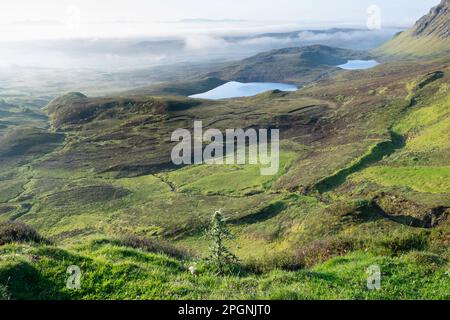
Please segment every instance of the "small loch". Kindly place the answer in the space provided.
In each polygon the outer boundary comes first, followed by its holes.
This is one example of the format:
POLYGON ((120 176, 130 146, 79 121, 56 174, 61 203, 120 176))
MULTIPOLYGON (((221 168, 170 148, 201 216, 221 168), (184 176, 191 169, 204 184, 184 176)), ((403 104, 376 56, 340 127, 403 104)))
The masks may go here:
POLYGON ((346 63, 341 65, 336 66, 338 67, 345 70, 361 70, 373 68, 379 64, 377 61, 373 60, 350 60, 346 63))
POLYGON ((288 91, 297 91, 298 87, 294 85, 279 83, 260 82, 246 83, 232 81, 224 84, 216 88, 206 92, 198 94, 192 95, 191 94, 190 98, 194 98, 207 99, 217 100, 230 98, 245 97, 253 96, 264 92, 273 90, 288 91))

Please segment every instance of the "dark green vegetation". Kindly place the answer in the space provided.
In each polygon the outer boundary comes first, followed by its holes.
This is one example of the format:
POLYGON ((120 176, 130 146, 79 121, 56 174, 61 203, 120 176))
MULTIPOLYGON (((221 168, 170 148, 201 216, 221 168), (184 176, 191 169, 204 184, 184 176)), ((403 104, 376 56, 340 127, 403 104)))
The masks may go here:
POLYGON ((16 299, 46 299, 57 298, 86 299, 266 298, 293 299, 449 299, 450 193, 450 55, 436 53, 436 57, 414 61, 390 60, 370 70, 342 71, 333 66, 354 53, 323 47, 310 47, 302 49, 288 49, 259 55, 214 75, 201 76, 197 80, 168 84, 120 95, 96 98, 77 93, 67 94, 50 102, 44 110, 48 118, 37 111, 23 110, 4 100, 0 107, 0 220, 9 222, 0 226, 0 237, 7 239, 0 248, 0 297, 16 299), (170 162, 171 134, 177 128, 192 128, 194 120, 202 120, 205 128, 279 128, 281 135, 281 162, 278 176, 261 176, 259 165, 205 165, 174 167, 170 162), (248 79, 248 71, 266 79, 265 73, 305 85, 300 91, 289 93, 274 91, 248 98, 213 101, 189 99, 182 95, 205 91, 204 80, 212 86, 228 80, 248 79), (223 244, 240 258, 240 267, 220 277, 205 261, 210 241, 205 235, 212 212, 221 208, 234 239, 223 244), (368 290, 366 286, 367 267, 379 264, 382 274, 381 290, 368 290), (65 287, 69 265, 78 265, 82 271, 81 290, 70 290, 65 287), (306 63, 312 71, 301 78, 306 63), (164 91, 160 97, 150 94, 151 90, 164 91), (26 227, 18 222, 33 226, 39 234, 26 227), (278 60, 281 72, 274 73, 278 60), (194 265, 197 275, 188 271, 194 265))
POLYGON ((0 223, 0 245, 3 245, 11 243, 47 243, 47 241, 37 233, 37 231, 25 224, 20 222, 14 221, 5 221, 0 223))

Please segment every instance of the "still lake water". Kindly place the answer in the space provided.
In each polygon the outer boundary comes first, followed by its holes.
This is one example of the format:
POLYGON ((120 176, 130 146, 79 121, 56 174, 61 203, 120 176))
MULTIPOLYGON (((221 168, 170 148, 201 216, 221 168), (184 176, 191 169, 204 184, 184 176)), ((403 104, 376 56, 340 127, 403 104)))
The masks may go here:
POLYGON ((373 68, 379 64, 377 61, 373 60, 350 60, 346 63, 341 65, 336 66, 338 67, 347 70, 360 70, 373 68))
MULTIPOLYGON (((256 95, 264 92, 273 90, 290 91, 296 91, 299 89, 294 85, 279 83, 260 82, 246 83, 232 81, 224 84, 216 88, 206 92, 189 96, 193 98, 210 99, 215 100, 240 97, 247 97, 256 95)), ((373 68, 379 64, 376 60, 349 60, 347 63, 336 66, 342 69, 349 70, 360 70, 373 68)))
POLYGON ((294 85, 279 83, 268 83, 264 82, 244 83, 233 81, 231 81, 220 86, 207 92, 202 93, 189 96, 192 98, 210 99, 215 100, 230 98, 241 97, 247 97, 256 95, 264 92, 273 90, 290 91, 296 91, 299 89, 294 85))

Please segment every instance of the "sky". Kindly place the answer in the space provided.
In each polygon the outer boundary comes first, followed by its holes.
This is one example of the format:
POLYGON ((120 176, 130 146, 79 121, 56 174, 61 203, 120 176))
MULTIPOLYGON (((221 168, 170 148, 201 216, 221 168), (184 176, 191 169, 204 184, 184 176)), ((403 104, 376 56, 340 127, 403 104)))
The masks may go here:
POLYGON ((314 0, 185 0, 38 0, 1 0, 0 5, 0 40, 30 40, 65 38, 152 36, 168 36, 183 32, 199 32, 199 29, 208 29, 214 32, 237 31, 241 28, 249 32, 272 28, 277 32, 276 28, 286 30, 303 26, 313 26, 322 27, 342 25, 365 25, 369 15, 368 8, 375 5, 379 10, 382 26, 397 26, 408 27, 440 1, 438 0, 314 0), (230 20, 217 22, 194 26, 190 23, 175 23, 184 19, 197 19, 230 20))

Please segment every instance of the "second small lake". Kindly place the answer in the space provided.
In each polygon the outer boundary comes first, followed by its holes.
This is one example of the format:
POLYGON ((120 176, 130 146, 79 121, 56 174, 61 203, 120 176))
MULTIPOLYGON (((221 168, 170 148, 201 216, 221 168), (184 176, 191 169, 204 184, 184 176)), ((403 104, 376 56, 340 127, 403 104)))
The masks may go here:
POLYGON ((244 83, 233 81, 231 81, 209 91, 202 93, 189 96, 192 98, 210 99, 215 100, 230 98, 243 97, 247 97, 256 95, 264 92, 273 90, 288 91, 296 91, 299 89, 294 85, 279 83, 256 82, 252 83, 244 83))
POLYGON ((350 60, 346 63, 341 65, 336 66, 338 67, 347 70, 360 70, 373 68, 379 64, 377 61, 373 60, 350 60))

